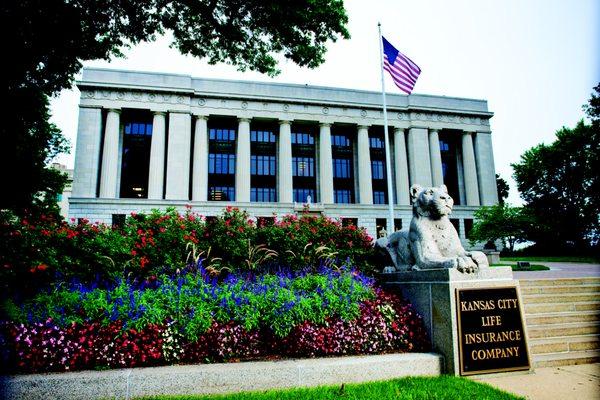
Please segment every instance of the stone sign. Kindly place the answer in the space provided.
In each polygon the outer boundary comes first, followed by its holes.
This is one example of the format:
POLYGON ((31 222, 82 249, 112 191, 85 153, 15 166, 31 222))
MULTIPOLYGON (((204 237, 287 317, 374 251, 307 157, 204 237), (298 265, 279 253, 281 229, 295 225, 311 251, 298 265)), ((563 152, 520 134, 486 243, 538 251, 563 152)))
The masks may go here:
POLYGON ((456 302, 460 365, 460 375, 469 375, 487 373, 526 370, 530 369, 530 363, 519 297, 516 287, 493 287, 495 288, 456 289, 456 302))

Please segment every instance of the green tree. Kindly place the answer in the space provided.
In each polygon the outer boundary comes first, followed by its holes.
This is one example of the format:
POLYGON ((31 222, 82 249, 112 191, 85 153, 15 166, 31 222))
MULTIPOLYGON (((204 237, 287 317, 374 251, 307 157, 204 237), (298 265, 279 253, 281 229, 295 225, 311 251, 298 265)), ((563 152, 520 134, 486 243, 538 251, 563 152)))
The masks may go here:
POLYGON ((509 186, 505 179, 504 179, 498 174, 496 174, 496 183, 498 195, 498 199, 500 204, 504 204, 509 195, 509 186))
POLYGON ((527 211, 520 207, 511 206, 505 203, 501 203, 493 206, 483 206, 474 212, 475 222, 469 236, 471 246, 478 242, 494 242, 499 240, 513 252, 515 244, 527 241, 527 234, 533 222, 527 211))
MULTIPOLYGON (((595 121, 591 126, 582 120, 573 128, 563 128, 556 132, 556 140, 549 145, 541 144, 526 151, 521 157, 520 162, 512 165, 517 186, 525 203, 525 207, 537 222, 529 234, 538 249, 553 252, 589 251, 593 246, 597 246, 600 232, 599 224, 600 208, 600 184, 599 180, 600 162, 600 128, 595 121)), ((592 96, 589 107, 591 118, 595 113, 597 122, 598 97, 592 96)))
MULTIPOLYGON (((1 160, 2 182, 5 192, 0 201, 0 209, 7 208, 18 210, 28 207, 57 179, 48 180, 47 163, 57 149, 64 150, 64 140, 54 126, 48 123, 48 97, 70 86, 83 61, 121 56, 124 48, 145 41, 150 41, 168 32, 173 36, 173 45, 182 53, 205 59, 211 64, 222 62, 237 66, 241 70, 253 70, 273 76, 279 73, 276 55, 280 54, 299 65, 313 68, 323 63, 327 41, 350 37, 346 27, 348 20, 342 0, 303 0, 297 1, 255 0, 22 0, 4 2, 0 8, 0 31, 5 39, 4 52, 11 60, 3 64, 1 93, 11 108, 5 112, 0 132, 3 142, 1 160)), ((60 189, 56 186, 51 189, 55 192, 60 189)))

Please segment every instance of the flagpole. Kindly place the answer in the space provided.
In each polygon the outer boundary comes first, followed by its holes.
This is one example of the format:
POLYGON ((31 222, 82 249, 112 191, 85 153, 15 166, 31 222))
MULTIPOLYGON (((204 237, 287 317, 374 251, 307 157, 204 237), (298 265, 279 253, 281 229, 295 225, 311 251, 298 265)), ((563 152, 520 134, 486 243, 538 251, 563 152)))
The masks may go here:
POLYGON ((380 57, 381 83, 382 90, 384 129, 385 151, 386 157, 387 183, 389 214, 388 227, 387 231, 390 235, 394 230, 394 197, 392 181, 391 157, 390 153, 388 127, 387 111, 385 91, 383 61, 383 50, 381 28, 381 23, 378 22, 380 57))

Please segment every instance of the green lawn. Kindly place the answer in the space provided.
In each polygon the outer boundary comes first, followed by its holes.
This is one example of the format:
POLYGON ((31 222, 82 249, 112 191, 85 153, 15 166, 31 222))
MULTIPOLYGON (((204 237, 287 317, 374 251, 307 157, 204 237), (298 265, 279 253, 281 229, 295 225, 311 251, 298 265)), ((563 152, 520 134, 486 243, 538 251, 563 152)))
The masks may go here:
POLYGON ((489 266, 493 267, 497 267, 508 266, 512 267, 513 272, 514 271, 539 271, 550 270, 550 268, 544 265, 540 264, 530 264, 530 266, 526 268, 522 268, 518 267, 517 266, 516 264, 505 262, 507 263, 492 264, 489 266))
POLYGON ((589 263, 600 263, 600 258, 596 257, 584 256, 525 256, 520 256, 518 257, 501 257, 501 261, 536 261, 559 262, 566 262, 589 263))
POLYGON ((146 397, 137 399, 186 400, 314 400, 340 399, 349 400, 353 399, 360 400, 396 400, 445 399, 449 400, 472 399, 484 400, 501 399, 514 400, 523 398, 494 388, 486 384, 479 383, 463 378, 451 376, 442 376, 438 377, 413 377, 361 384, 353 384, 284 390, 273 390, 261 392, 246 392, 227 395, 197 396, 168 396, 146 397))

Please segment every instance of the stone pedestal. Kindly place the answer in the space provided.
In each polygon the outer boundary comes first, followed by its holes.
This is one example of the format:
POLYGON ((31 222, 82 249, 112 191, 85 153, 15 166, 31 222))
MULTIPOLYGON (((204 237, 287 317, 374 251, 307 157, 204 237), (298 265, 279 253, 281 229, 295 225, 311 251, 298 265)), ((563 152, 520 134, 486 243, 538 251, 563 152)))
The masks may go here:
MULTIPOLYGON (((458 375, 460 370, 459 361, 459 346, 458 327, 456 307, 456 289, 475 289, 515 286, 519 294, 519 282, 513 278, 511 267, 496 267, 482 269, 476 274, 464 274, 455 269, 446 269, 400 272, 381 275, 381 279, 384 283, 384 287, 401 292, 406 299, 411 302, 416 311, 422 316, 431 340, 433 351, 441 354, 444 358, 444 373, 458 375)), ((523 316, 523 307, 519 297, 519 306, 523 316)), ((522 333, 526 336, 526 330, 522 333)))

